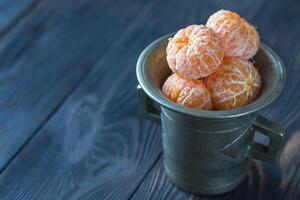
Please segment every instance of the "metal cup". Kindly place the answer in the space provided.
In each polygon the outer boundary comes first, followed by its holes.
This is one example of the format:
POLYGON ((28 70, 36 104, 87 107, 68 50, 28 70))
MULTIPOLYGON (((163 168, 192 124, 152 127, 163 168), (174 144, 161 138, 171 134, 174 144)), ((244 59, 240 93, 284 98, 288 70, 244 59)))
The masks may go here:
POLYGON ((245 177, 248 167, 250 158, 268 161, 274 161, 277 157, 284 132, 283 128, 277 124, 259 115, 258 112, 269 104, 278 97, 284 86, 286 76, 283 62, 275 52, 262 43, 259 50, 254 58, 256 67, 261 75, 263 83, 261 94, 255 102, 240 108, 224 111, 205 111, 184 107, 176 104, 165 97, 161 90, 163 83, 171 73, 166 60, 166 47, 171 34, 163 37, 153 42, 143 51, 138 60, 137 67, 137 77, 140 85, 137 88, 139 101, 140 111, 143 116, 158 122, 162 122, 163 138, 164 162, 165 172, 172 182, 180 188, 190 193, 205 195, 214 195, 227 192, 233 189, 239 185, 245 177), (269 138, 269 144, 264 144, 258 143, 254 141, 254 136, 256 130, 269 138))

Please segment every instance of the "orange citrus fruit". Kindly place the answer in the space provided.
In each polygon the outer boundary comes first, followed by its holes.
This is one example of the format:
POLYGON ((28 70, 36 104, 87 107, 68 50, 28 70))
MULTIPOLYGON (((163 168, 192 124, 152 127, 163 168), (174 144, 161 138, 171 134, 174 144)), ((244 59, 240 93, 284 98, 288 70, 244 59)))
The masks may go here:
POLYGON ((211 99, 210 94, 208 90, 203 83, 202 80, 192 79, 187 79, 180 76, 176 74, 171 74, 165 82, 162 88, 163 93, 170 99, 176 103, 180 104, 181 105, 193 108, 197 108, 205 110, 211 110, 213 109, 213 105, 211 99))
POLYGON ((169 66, 173 72, 178 74, 186 78, 190 78, 194 79, 206 77, 207 76, 215 71, 221 63, 224 56, 224 54, 220 38, 213 30, 203 25, 191 25, 183 29, 179 30, 174 36, 175 37, 169 39, 169 42, 166 51, 167 55, 167 59, 169 66))
POLYGON ((254 66, 250 61, 238 59, 239 58, 225 58, 222 63, 218 70, 207 78, 207 87, 210 92, 213 103, 216 109, 221 110, 226 110, 243 106, 250 103, 256 99, 259 94, 262 83, 261 78, 258 72, 254 66))
POLYGON ((211 28, 220 35, 221 41, 224 49, 225 57, 234 57, 244 59, 248 59, 253 57, 256 53, 259 47, 260 43, 259 35, 255 28, 249 23, 244 19, 237 14, 233 12, 225 10, 220 10, 209 17, 206 26, 211 28))

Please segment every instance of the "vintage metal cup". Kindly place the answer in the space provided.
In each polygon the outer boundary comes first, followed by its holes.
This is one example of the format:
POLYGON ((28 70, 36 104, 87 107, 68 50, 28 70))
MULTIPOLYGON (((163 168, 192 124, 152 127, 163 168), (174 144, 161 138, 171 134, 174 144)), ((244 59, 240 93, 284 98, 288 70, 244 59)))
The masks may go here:
POLYGON ((139 82, 138 91, 139 104, 141 112, 143 116, 162 123, 163 137, 164 162, 165 172, 172 182, 180 188, 188 192, 205 195, 214 195, 230 191, 239 185, 246 176, 250 158, 268 161, 274 161, 277 157, 284 132, 283 128, 258 114, 259 111, 268 105, 279 96, 284 86, 286 75, 283 63, 277 54, 264 44, 261 44, 259 51, 254 58, 256 67, 261 75, 263 83, 261 94, 255 102, 240 108, 224 111, 205 111, 184 107, 176 104, 165 97, 161 90, 163 83, 171 73, 166 60, 166 47, 171 34, 163 37, 155 41, 146 48, 139 57, 137 65, 137 77, 139 82), (264 144, 258 143, 254 141, 254 137, 255 131, 259 132, 269 138, 269 144, 264 144))

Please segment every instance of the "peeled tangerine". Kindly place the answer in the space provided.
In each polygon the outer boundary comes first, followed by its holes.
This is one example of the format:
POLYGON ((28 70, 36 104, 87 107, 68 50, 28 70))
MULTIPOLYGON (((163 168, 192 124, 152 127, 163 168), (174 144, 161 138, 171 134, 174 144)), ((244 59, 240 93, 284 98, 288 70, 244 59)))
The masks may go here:
POLYGON ((211 95, 212 100, 216 109, 221 110, 226 110, 235 108, 243 106, 252 102, 258 97, 262 83, 261 78, 254 66, 250 61, 243 60, 235 58, 226 58, 223 62, 218 70, 213 74, 209 76, 206 83, 211 95))
POLYGON ((244 59, 249 59, 253 57, 256 53, 259 47, 260 43, 259 35, 255 28, 249 23, 244 19, 237 14, 233 12, 225 10, 220 10, 209 17, 206 26, 211 28, 220 35, 221 41, 224 49, 225 57, 234 57, 244 59))
POLYGON ((206 77, 207 76, 215 71, 221 63, 224 56, 222 45, 219 37, 213 30, 203 25, 191 25, 186 28, 180 30, 173 36, 175 37, 169 39, 169 41, 166 52, 167 54, 167 59, 169 66, 173 72, 178 74, 186 78, 190 78, 194 79, 206 77))
POLYGON ((192 79, 186 79, 176 74, 171 74, 165 82, 162 89, 163 93, 170 99, 175 102, 181 105, 193 108, 197 108, 205 110, 211 110, 213 109, 213 105, 211 99, 210 93, 209 92, 203 83, 202 80, 192 79))

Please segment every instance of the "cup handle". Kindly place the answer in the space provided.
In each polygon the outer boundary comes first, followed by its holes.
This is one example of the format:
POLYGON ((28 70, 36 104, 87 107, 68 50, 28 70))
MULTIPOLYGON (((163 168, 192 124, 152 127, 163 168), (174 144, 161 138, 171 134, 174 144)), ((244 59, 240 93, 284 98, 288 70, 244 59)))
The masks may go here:
POLYGON ((259 132, 265 135, 269 138, 269 144, 267 145, 255 142, 250 150, 250 157, 255 159, 269 161, 276 161, 278 157, 281 147, 281 141, 285 132, 285 130, 279 125, 262 116, 258 115, 253 125, 254 130, 259 132))
POLYGON ((157 123, 159 123, 161 122, 160 117, 160 108, 157 106, 155 104, 152 99, 149 98, 140 85, 138 85, 137 88, 137 92, 139 109, 139 113, 144 117, 153 121, 157 123))

